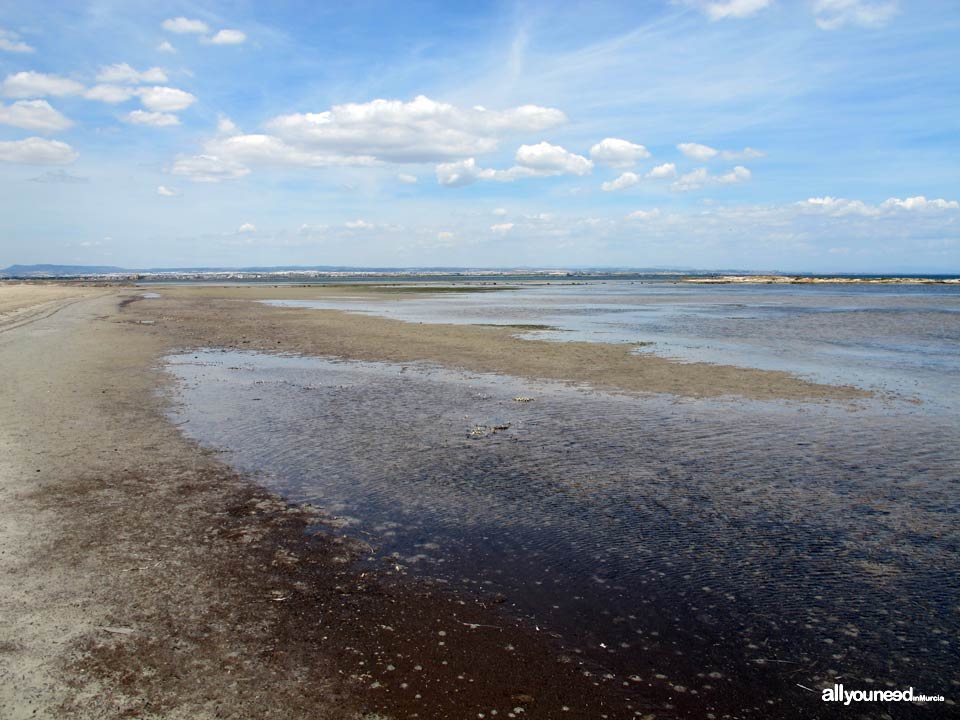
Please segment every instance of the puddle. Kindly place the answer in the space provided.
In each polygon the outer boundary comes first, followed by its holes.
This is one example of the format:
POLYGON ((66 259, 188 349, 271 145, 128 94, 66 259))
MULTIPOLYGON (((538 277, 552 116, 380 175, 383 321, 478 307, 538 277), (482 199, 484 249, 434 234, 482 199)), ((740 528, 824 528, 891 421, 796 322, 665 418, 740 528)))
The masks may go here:
MULTIPOLYGON (((826 687, 841 675, 846 688, 906 689, 949 696, 960 686, 957 639, 960 635, 960 465, 955 422, 912 405, 864 404, 858 410, 826 405, 638 398, 490 375, 463 374, 435 367, 210 351, 170 357, 167 368, 179 379, 170 418, 190 437, 226 452, 224 459, 292 500, 312 502, 341 517, 342 530, 377 547, 374 563, 388 561, 467 593, 478 593, 561 640, 569 653, 583 653, 663 708, 741 717, 832 717, 833 710, 798 685, 826 687)), ((899 704, 888 710, 897 718, 916 709, 899 704)))

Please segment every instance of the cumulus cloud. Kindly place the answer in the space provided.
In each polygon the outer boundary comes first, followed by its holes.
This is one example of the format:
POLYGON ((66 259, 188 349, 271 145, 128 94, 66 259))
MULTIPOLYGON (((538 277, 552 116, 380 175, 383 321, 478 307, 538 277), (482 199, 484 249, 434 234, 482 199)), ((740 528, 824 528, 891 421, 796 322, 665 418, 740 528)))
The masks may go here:
POLYGON ((14 141, 0 141, 0 162, 46 165, 50 164, 54 165, 69 164, 77 159, 78 153, 69 145, 63 142, 35 137, 31 137, 22 140, 14 141))
POLYGON ((146 125, 156 127, 164 127, 175 126, 180 124, 179 118, 173 114, 157 112, 149 112, 141 110, 136 110, 129 113, 124 117, 124 121, 133 124, 146 125))
POLYGON ((638 220, 642 221, 651 220, 659 217, 662 214, 658 208, 647 211, 641 210, 634 211, 627 215, 627 219, 632 220, 638 220))
POLYGON ((880 2, 872 2, 864 0, 817 0, 813 6, 814 18, 817 26, 824 30, 835 30, 848 25, 853 25, 870 28, 883 26, 898 13, 897 3, 892 1, 880 2))
POLYGON ((507 222, 505 223, 495 224, 490 226, 490 230, 496 233, 504 233, 508 232, 514 228, 514 223, 507 222))
POLYGON ((833 217, 856 216, 872 217, 900 212, 934 212, 960 209, 960 202, 947 200, 940 198, 927 200, 923 195, 903 199, 892 197, 877 205, 872 205, 860 200, 823 196, 825 197, 813 197, 795 204, 802 212, 826 215, 833 217))
POLYGON ((725 19, 740 19, 749 17, 770 6, 773 0, 678 0, 682 4, 697 8, 711 20, 715 21, 725 19))
POLYGON ((190 93, 179 89, 162 86, 155 86, 147 88, 141 88, 137 93, 143 105, 149 110, 159 112, 176 112, 186 109, 196 101, 196 97, 190 93))
POLYGON ((88 89, 84 94, 84 98, 114 104, 125 102, 137 94, 136 89, 117 85, 100 84, 88 89))
POLYGON ((157 194, 166 197, 173 197, 177 196, 181 193, 178 189, 161 185, 157 187, 157 194))
POLYGON ((941 198, 928 200, 923 196, 917 196, 906 199, 889 198, 880 205, 885 209, 893 209, 916 210, 920 211, 927 210, 933 210, 956 209, 960 208, 960 202, 956 201, 948 201, 941 198))
POLYGON ((77 95, 83 93, 84 87, 81 83, 60 76, 29 71, 25 71, 6 76, 2 86, 2 93, 8 97, 21 98, 33 98, 49 96, 60 96, 77 95))
POLYGON ((279 116, 269 121, 266 126, 270 132, 296 147, 345 156, 369 156, 385 162, 406 163, 441 161, 467 157, 496 150, 499 137, 511 133, 543 130, 564 123, 567 117, 557 109, 526 105, 502 111, 492 111, 482 107, 464 108, 419 96, 411 101, 377 99, 369 102, 339 105, 321 113, 301 113, 279 116))
POLYGON ((204 21, 179 16, 181 17, 172 18, 164 20, 162 24, 163 29, 171 32, 181 34, 198 33, 205 33, 209 32, 209 27, 204 21))
POLYGON ((686 157, 700 162, 704 162, 719 158, 727 160, 740 160, 764 157, 766 154, 761 151, 748 147, 740 151, 724 150, 719 150, 709 146, 698 143, 681 143, 676 146, 686 157))
POLYGON ((250 223, 243 223, 237 230, 238 233, 249 233, 256 232, 256 226, 250 223))
POLYGON ((602 183, 601 189, 606 192, 612 192, 622 190, 640 183, 641 177, 635 173, 627 171, 623 173, 614 180, 602 183))
POLYGON ((671 186, 673 190, 682 191, 695 190, 711 184, 722 184, 726 185, 749 181, 752 175, 748 168, 737 166, 729 172, 718 176, 710 175, 707 169, 702 167, 680 176, 671 186))
POLYGON ((189 156, 181 156, 176 159, 171 168, 171 172, 176 175, 184 176, 195 182, 214 183, 242 178, 250 173, 250 169, 233 160, 209 155, 189 156))
POLYGON ((397 175, 397 179, 402 183, 407 184, 415 184, 418 182, 418 178, 414 175, 409 174, 405 173, 401 173, 397 175))
MULTIPOLYGON (((517 152, 517 166, 507 171, 482 170, 468 154, 495 150, 501 137, 508 134, 542 129, 566 121, 560 110, 529 105, 494 112, 478 106, 466 109, 420 96, 409 102, 377 99, 367 103, 339 105, 320 113, 300 113, 275 117, 265 124, 270 133, 242 134, 232 125, 204 144, 201 157, 214 158, 233 169, 255 165, 297 165, 307 167, 343 166, 369 166, 387 163, 413 163, 462 158, 437 174, 443 184, 465 184, 480 179, 512 180, 520 177, 589 172, 593 162, 548 143, 521 147, 517 152)), ((209 160, 192 163, 182 156, 176 165, 187 175, 187 168, 210 166, 209 160)), ((206 172, 201 169, 200 176, 210 180, 206 172)))
POLYGON ((17 33, 0 28, 0 51, 16 53, 32 53, 35 51, 33 47, 22 41, 17 33))
POLYGON ((209 43, 217 45, 232 45, 241 44, 245 42, 247 38, 245 33, 239 30, 233 29, 222 29, 210 38, 209 43))
POLYGON ((733 170, 716 178, 716 181, 721 184, 732 184, 751 180, 752 174, 750 170, 742 166, 735 166, 733 170))
POLYGON ((653 168, 644 176, 649 179, 667 179, 676 177, 677 171, 675 163, 664 163, 653 168))
POLYGON ((686 157, 703 162, 714 158, 719 155, 719 151, 711 147, 697 143, 681 143, 676 146, 686 157))
POLYGON ((552 145, 546 142, 541 142, 535 145, 522 145, 516 153, 515 160, 519 166, 530 169, 541 175, 557 175, 568 174, 582 176, 590 173, 593 168, 593 162, 582 156, 573 153, 558 145, 552 145))
POLYGON ((99 83, 117 84, 163 83, 167 81, 167 75, 161 68, 157 67, 142 71, 137 71, 126 62, 102 67, 96 78, 99 83))
POLYGON ((650 157, 649 151, 642 145, 635 144, 623 139, 611 138, 606 138, 590 148, 590 156, 594 161, 618 168, 632 167, 638 160, 650 157))
POLYGON ((159 52, 168 53, 172 54, 177 52, 176 48, 168 41, 164 40, 155 48, 159 52))
POLYGON ((504 208, 496 208, 491 211, 493 215, 500 217, 506 216, 509 212, 504 208))
POLYGON ((41 100, 21 100, 7 106, 0 102, 0 124, 4 124, 27 129, 48 132, 54 132, 66 129, 73 125, 72 121, 51 106, 48 102, 41 100))
POLYGON ((593 162, 584 157, 574 154, 562 147, 543 142, 534 145, 521 145, 515 155, 516 165, 506 170, 499 170, 479 167, 474 158, 450 163, 443 163, 437 166, 436 173, 439 184, 451 187, 464 186, 480 180, 489 180, 503 182, 511 182, 520 178, 557 176, 567 174, 581 176, 592 172, 593 162))

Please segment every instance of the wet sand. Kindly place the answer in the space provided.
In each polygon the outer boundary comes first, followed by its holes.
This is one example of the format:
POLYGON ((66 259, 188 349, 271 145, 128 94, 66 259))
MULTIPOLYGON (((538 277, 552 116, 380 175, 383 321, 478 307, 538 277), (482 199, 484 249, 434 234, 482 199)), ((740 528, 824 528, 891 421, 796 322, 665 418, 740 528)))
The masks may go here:
POLYGON ((477 717, 480 713, 532 717, 642 717, 650 710, 592 671, 588 662, 564 654, 551 637, 505 618, 494 598, 444 593, 395 571, 351 568, 350 560, 368 550, 323 526, 324 510, 287 504, 218 461, 217 455, 186 439, 165 417, 160 360, 173 351, 210 346, 400 362, 431 361, 455 367, 595 385, 620 391, 668 393, 683 397, 738 396, 757 399, 848 401, 867 396, 858 389, 811 384, 783 373, 671 362, 660 358, 631 356, 624 348, 581 343, 555 344, 517 340, 504 328, 415 325, 330 311, 271 308, 252 301, 263 298, 309 298, 358 293, 358 288, 161 287, 157 299, 142 299, 143 290, 0 285, 0 494, 3 510, 0 526, 0 715, 7 717, 410 717, 477 717), (374 677, 383 672, 395 674, 406 693, 391 691, 374 677))
POLYGON ((342 311, 263 306, 257 299, 320 299, 338 296, 362 297, 365 293, 399 302, 412 294, 404 288, 367 289, 361 286, 254 286, 219 287, 159 286, 162 297, 130 308, 136 318, 152 322, 152 331, 196 347, 214 347, 333 356, 357 360, 381 360, 393 362, 425 361, 468 370, 587 384, 594 387, 631 392, 665 393, 680 397, 737 396, 750 399, 825 400, 853 400, 871 395, 857 388, 807 382, 788 373, 700 363, 682 363, 652 355, 631 354, 632 346, 595 343, 539 341, 515 338, 516 328, 412 323, 342 311))

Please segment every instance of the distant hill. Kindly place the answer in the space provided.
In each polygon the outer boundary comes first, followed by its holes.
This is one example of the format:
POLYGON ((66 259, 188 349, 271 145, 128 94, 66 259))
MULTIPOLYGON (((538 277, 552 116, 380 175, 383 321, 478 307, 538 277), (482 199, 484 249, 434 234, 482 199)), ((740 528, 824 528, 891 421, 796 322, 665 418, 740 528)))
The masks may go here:
POLYGON ((41 264, 37 265, 13 265, 0 271, 0 277, 26 278, 43 277, 64 277, 80 275, 105 274, 123 272, 129 272, 122 268, 109 266, 83 266, 41 264))

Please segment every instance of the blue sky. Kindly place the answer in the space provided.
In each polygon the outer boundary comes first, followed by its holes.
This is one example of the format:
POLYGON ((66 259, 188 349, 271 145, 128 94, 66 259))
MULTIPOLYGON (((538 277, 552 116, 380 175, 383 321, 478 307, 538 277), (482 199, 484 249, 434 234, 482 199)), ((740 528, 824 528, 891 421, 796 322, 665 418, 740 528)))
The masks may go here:
POLYGON ((791 271, 960 272, 960 12, 955 2, 872 0, 670 0, 620 3, 136 2, 123 1, 0 4, 0 265, 40 262, 145 266, 340 264, 376 266, 607 266, 777 269, 791 271))

